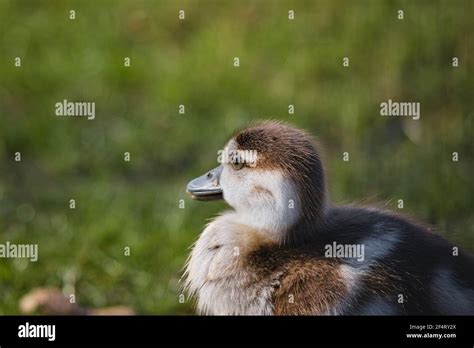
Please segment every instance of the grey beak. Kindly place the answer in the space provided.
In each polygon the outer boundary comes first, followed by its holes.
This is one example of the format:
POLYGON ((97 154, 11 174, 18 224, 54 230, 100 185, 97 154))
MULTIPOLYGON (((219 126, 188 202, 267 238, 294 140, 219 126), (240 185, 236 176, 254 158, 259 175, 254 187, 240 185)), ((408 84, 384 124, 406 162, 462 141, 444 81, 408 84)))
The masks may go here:
POLYGON ((223 199, 222 190, 220 184, 220 176, 222 172, 223 167, 220 165, 201 176, 190 181, 187 186, 187 191, 193 199, 207 201, 212 200, 223 199))

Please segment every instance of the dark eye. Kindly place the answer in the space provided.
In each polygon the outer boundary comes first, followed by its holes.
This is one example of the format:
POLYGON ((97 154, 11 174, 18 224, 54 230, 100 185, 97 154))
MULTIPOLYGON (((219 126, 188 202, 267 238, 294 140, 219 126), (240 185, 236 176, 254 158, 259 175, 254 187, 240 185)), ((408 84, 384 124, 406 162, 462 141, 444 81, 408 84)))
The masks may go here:
POLYGON ((239 170, 244 167, 244 163, 240 156, 236 155, 234 156, 233 156, 230 162, 234 170, 239 170))

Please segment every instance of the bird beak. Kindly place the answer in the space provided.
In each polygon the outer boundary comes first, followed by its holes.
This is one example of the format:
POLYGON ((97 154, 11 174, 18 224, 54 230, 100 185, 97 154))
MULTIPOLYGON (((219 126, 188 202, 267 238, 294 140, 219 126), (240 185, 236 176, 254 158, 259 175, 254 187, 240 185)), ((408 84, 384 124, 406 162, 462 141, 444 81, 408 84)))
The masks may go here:
POLYGON ((201 176, 190 181, 187 186, 187 192, 193 199, 205 201, 221 199, 223 198, 222 189, 220 185, 220 176, 222 172, 223 166, 221 165, 201 176))

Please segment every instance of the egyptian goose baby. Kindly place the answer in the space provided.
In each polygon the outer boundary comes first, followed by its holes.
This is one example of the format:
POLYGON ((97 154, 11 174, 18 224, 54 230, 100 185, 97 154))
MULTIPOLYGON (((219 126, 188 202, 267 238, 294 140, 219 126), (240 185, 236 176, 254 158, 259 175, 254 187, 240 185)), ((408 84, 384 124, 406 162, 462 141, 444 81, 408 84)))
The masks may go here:
POLYGON ((323 166, 315 142, 308 134, 287 124, 276 122, 264 122, 239 132, 227 144, 220 159, 221 165, 188 184, 187 191, 196 200, 224 199, 233 209, 220 215, 207 225, 195 244, 187 263, 185 273, 185 286, 189 294, 195 297, 198 312, 202 314, 221 315, 390 315, 417 314, 474 314, 474 262, 472 257, 422 226, 401 216, 377 209, 352 206, 332 206, 327 196, 323 166))

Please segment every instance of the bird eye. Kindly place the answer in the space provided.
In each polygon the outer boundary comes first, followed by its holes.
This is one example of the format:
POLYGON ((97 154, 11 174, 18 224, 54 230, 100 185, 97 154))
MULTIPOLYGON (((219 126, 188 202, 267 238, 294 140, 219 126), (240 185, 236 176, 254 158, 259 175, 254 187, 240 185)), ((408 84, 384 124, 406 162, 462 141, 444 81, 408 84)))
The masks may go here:
POLYGON ((244 163, 240 156, 236 155, 234 156, 233 156, 230 162, 234 170, 239 170, 244 167, 244 163))

